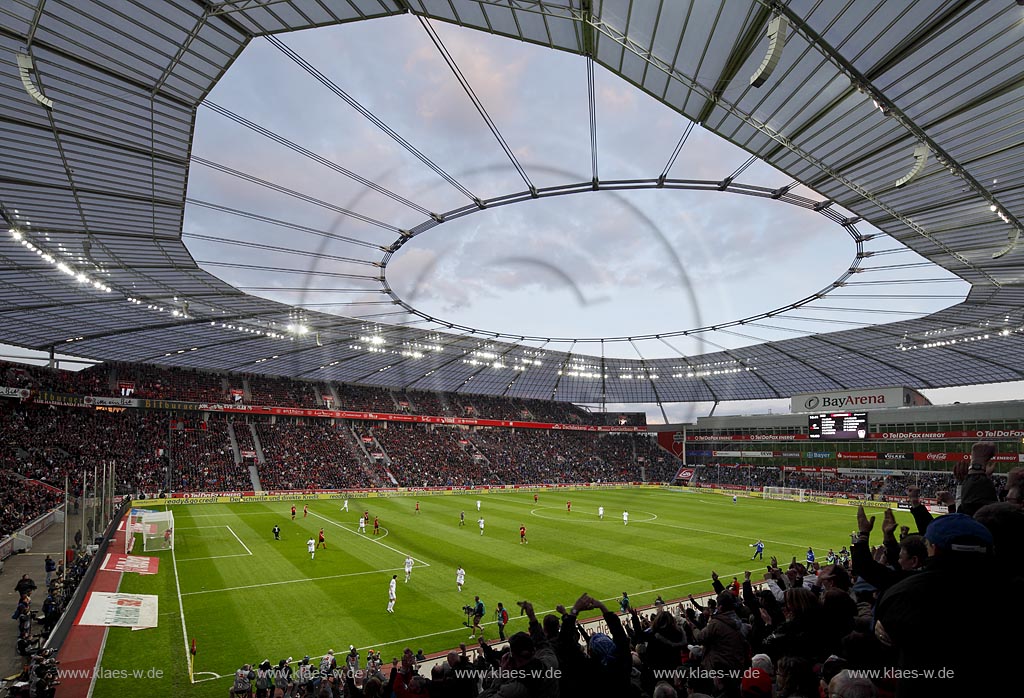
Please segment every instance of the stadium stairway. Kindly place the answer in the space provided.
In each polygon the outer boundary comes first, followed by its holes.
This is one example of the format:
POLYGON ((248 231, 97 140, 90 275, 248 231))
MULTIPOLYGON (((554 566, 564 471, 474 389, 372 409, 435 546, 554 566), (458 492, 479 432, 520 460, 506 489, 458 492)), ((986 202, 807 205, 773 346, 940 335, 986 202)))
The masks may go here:
POLYGON ((240 465, 243 461, 238 443, 238 440, 235 431, 233 422, 228 422, 227 429, 233 458, 235 465, 240 465))
POLYGON ((253 465, 248 466, 249 474, 252 485, 255 492, 259 492, 263 491, 262 485, 259 477, 257 465, 253 463, 253 465))
MULTIPOLYGON (((63 561, 63 526, 55 524, 41 534, 32 538, 32 550, 27 553, 13 555, 5 560, 0 578, 4 585, 6 629, 0 637, 0 677, 5 677, 20 673, 22 669, 23 659, 17 652, 18 621, 10 619, 10 614, 6 609, 13 609, 17 606, 19 598, 14 588, 15 583, 25 574, 35 581, 38 588, 32 595, 32 610, 38 610, 46 597, 44 560, 48 554, 56 561, 63 561)), ((42 631, 41 627, 34 624, 33 633, 42 631)))
POLYGON ((259 434, 255 424, 253 422, 246 425, 252 436, 257 463, 261 464, 265 464, 266 460, 259 434))

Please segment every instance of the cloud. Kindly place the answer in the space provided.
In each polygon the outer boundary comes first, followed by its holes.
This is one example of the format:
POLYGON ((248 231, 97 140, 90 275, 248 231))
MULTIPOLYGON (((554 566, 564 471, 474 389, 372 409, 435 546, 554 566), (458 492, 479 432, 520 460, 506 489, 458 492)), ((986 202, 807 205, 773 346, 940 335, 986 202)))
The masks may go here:
MULTIPOLYGON (((590 192, 494 207, 449 221, 412 239, 390 260, 386 278, 401 296, 433 315, 464 324, 522 333, 597 336, 666 331, 730 320, 783 306, 826 286, 847 267, 855 249, 844 232, 818 214, 768 200, 723 193, 664 190, 590 192)), ((406 16, 290 34, 282 39, 473 194, 485 199, 522 192, 527 188, 414 17, 406 16)), ((472 204, 461 192, 263 40, 255 40, 216 87, 213 100, 436 214, 472 204)), ((553 187, 589 181, 592 176, 585 59, 436 22, 435 27, 536 187, 553 187)), ((202 108, 193 152, 404 230, 428 221, 428 215, 202 108)), ((596 70, 599 174, 602 180, 658 177, 688 121, 604 69, 596 70)), ((399 234, 195 165, 190 169, 189 196, 383 246, 393 244, 399 234)), ((324 255, 379 261, 383 251, 190 205, 185 229, 324 255)), ((720 181, 746 162, 748 153, 700 128, 693 129, 669 177, 720 181)), ((340 262, 189 240, 196 257, 345 273, 359 267, 340 262)), ((309 286, 306 302, 338 302, 333 311, 345 314, 348 302, 374 299, 375 294, 344 297, 319 290, 339 281, 318 273, 306 276, 213 269, 241 286, 309 286)), ((742 173, 741 181, 779 188, 791 179, 759 162, 742 173)), ((718 334, 714 341, 730 346, 750 341, 718 334)), ((666 354, 667 348, 656 345, 644 351, 666 354)), ((347 280, 360 289, 370 280, 347 280)))

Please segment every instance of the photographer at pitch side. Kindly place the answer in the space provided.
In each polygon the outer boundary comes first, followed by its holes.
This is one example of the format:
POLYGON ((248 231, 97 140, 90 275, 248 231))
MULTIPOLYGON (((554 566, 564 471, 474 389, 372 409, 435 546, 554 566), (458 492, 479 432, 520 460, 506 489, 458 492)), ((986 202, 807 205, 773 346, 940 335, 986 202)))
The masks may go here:
POLYGON ((558 660, 550 643, 539 639, 545 637, 529 601, 518 602, 530 618, 530 632, 515 632, 509 639, 508 651, 499 655, 481 639, 480 648, 491 667, 491 682, 481 694, 481 698, 553 698, 559 695, 559 681, 561 677, 558 660))
POLYGON ((471 638, 475 636, 482 637, 483 635, 483 630, 480 623, 485 613, 485 607, 479 596, 474 596, 474 603, 472 606, 473 612, 472 631, 469 637, 471 638))

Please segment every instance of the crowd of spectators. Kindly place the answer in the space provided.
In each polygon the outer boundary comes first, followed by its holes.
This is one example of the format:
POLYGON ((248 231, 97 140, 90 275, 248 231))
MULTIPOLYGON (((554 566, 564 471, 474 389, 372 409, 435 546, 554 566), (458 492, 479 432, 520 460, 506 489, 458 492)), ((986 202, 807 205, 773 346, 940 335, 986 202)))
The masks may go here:
POLYGON ((645 477, 639 479, 652 482, 672 482, 681 464, 679 460, 662 449, 657 441, 656 434, 634 434, 631 436, 635 445, 635 454, 639 465, 643 467, 645 477))
MULTIPOLYGON (((638 455, 644 452, 647 465, 663 460, 648 437, 628 434, 596 435, 584 432, 556 432, 482 428, 471 431, 462 428, 398 424, 363 428, 367 437, 379 440, 366 448, 370 458, 363 456, 348 427, 337 428, 321 420, 304 420, 300 423, 256 423, 267 463, 258 468, 263 489, 360 487, 365 486, 461 486, 539 482, 615 481, 640 479, 638 455), (392 463, 372 459, 377 452, 385 453, 392 463)), ((238 466, 228 432, 228 416, 214 413, 205 420, 197 415, 130 409, 116 411, 25 404, 0 400, 3 419, 0 425, 0 466, 61 488, 68 475, 73 494, 81 488, 81 472, 103 463, 116 462, 119 492, 246 490, 253 488, 246 462, 238 466)), ((259 452, 249 424, 237 419, 232 423, 239 455, 259 452)))
POLYGON ((109 393, 109 368, 104 364, 94 365, 79 371, 69 371, 28 364, 18 364, 0 360, 0 385, 6 386, 84 395, 105 395, 109 393))
MULTIPOLYGON (((321 395, 327 389, 320 384, 311 382, 271 376, 250 374, 246 376, 251 396, 245 401, 250 404, 287 407, 314 408, 321 406, 321 395)), ((238 379, 233 377, 234 383, 241 383, 238 379)))
MULTIPOLYGON (((900 496, 910 487, 918 487, 923 497, 934 498, 939 491, 951 491, 955 486, 955 481, 951 472, 923 472, 910 475, 894 475, 886 476, 879 490, 879 494, 891 497, 900 496)), ((994 474, 993 478, 999 479, 1001 476, 994 474)))
POLYGON ((354 434, 358 441, 366 460, 370 486, 377 487, 389 487, 401 484, 391 473, 383 447, 376 439, 371 426, 356 426, 354 430, 354 434))
POLYGON ((244 466, 235 463, 230 443, 226 422, 217 420, 207 422, 202 420, 188 421, 180 419, 172 427, 170 434, 172 476, 172 489, 179 491, 247 491, 253 489, 248 470, 244 466))
POLYGON ((520 429, 483 428, 470 433, 469 438, 489 462, 485 484, 504 484, 522 482, 546 483, 632 481, 639 479, 639 470, 633 448, 634 436, 630 434, 609 434, 598 436, 585 432, 520 429))
POLYGON ((840 494, 847 493, 870 497, 878 496, 883 483, 882 478, 877 476, 848 476, 837 473, 821 472, 817 473, 785 472, 780 471, 780 484, 785 487, 800 488, 826 494, 840 494))
POLYGON ((115 396, 154 399, 163 399, 220 404, 229 401, 224 378, 220 375, 183 368, 171 368, 142 364, 113 363, 114 379, 113 384, 116 388, 115 396))
MULTIPOLYGON (((925 471, 899 475, 862 475, 852 476, 826 470, 818 472, 784 471, 775 466, 731 465, 708 464, 696 466, 691 484, 702 486, 729 486, 756 490, 767 486, 805 489, 811 492, 826 495, 847 494, 870 498, 899 498, 908 487, 918 487, 923 497, 935 498, 938 492, 952 490, 955 485, 952 472, 939 472, 925 471)), ((1005 476, 993 474, 995 480, 1005 483, 1005 476)))
MULTIPOLYGON (((0 385, 84 395, 164 399, 221 404, 235 402, 231 390, 243 390, 248 383, 248 394, 240 401, 248 404, 312 409, 323 406, 322 395, 329 394, 326 385, 280 377, 255 374, 216 374, 182 368, 114 362, 99 364, 77 372, 0 361, 0 385)), ((569 403, 425 391, 392 392, 387 389, 335 383, 339 400, 336 409, 383 413, 402 412, 435 416, 454 416, 508 420, 582 424, 599 423, 589 413, 569 403)))
POLYGON ((167 464, 160 451, 167 445, 168 415, 161 413, 134 410, 118 413, 88 409, 41 406, 0 401, 0 466, 62 489, 67 475, 72 494, 80 492, 83 468, 89 470, 102 463, 117 462, 116 474, 121 491, 150 491, 163 488, 166 484, 167 464))
POLYGON ((0 535, 1 539, 49 511, 63 502, 63 490, 57 490, 35 481, 24 478, 4 469, 0 474, 0 535))
MULTIPOLYGON (((219 404, 228 404, 236 401, 231 391, 243 391, 241 402, 258 405, 314 409, 324 406, 323 396, 331 393, 327 384, 256 374, 216 374, 184 368, 114 362, 99 364, 77 372, 0 361, 0 385, 83 395, 175 400, 219 404)), ((422 415, 573 424, 604 424, 601 415, 594 415, 572 404, 532 399, 422 391, 394 392, 388 389, 346 384, 332 384, 338 395, 338 404, 332 405, 335 409, 382 413, 409 413, 422 415)))
POLYGON ((333 409, 383 413, 387 414, 396 412, 396 402, 390 391, 385 389, 346 384, 334 384, 339 401, 333 409))
POLYGON ((423 391, 405 391, 395 396, 400 411, 415 414, 458 417, 568 424, 598 424, 597 419, 585 411, 570 403, 561 403, 528 399, 423 391))
POLYGON ((531 420, 531 415, 524 405, 518 400, 493 396, 464 394, 457 397, 459 403, 462 407, 462 416, 469 418, 481 418, 514 421, 524 421, 531 420))
POLYGON ((534 421, 546 423, 575 424, 596 424, 601 423, 589 413, 570 403, 528 399, 520 399, 519 402, 523 407, 528 416, 528 421, 534 421))
MULTIPOLYGON (((321 420, 304 423, 279 422, 275 423, 258 423, 256 427, 266 462, 259 466, 260 483, 265 490, 321 489, 335 489, 367 487, 366 474, 354 455, 354 446, 350 430, 344 425, 337 425, 321 420)), ((236 424, 236 434, 241 427, 236 424)))
POLYGON ((371 431, 391 461, 390 473, 398 480, 400 485, 411 486, 465 486, 480 483, 481 473, 480 465, 472 459, 458 443, 462 431, 449 428, 436 428, 426 425, 388 423, 386 427, 374 427, 371 431))
POLYGON ((463 409, 455 394, 438 392, 422 391, 406 391, 397 397, 400 410, 423 415, 438 416, 463 416, 463 409))
MULTIPOLYGON (((239 450, 239 455, 244 465, 251 465, 255 463, 258 457, 258 453, 255 441, 250 424, 240 419, 228 419, 227 421, 235 436, 235 442, 239 450)), ((212 417, 210 421, 214 421, 212 417)))
POLYGON ((726 485, 753 488, 760 488, 766 486, 781 486, 780 473, 778 467, 738 466, 722 466, 714 464, 696 466, 690 484, 705 486, 726 485))

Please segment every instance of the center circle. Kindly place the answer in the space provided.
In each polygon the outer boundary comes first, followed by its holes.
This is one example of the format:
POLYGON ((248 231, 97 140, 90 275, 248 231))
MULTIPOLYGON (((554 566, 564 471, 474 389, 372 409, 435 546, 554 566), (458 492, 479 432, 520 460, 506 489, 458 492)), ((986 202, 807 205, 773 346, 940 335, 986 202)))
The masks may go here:
MULTIPOLYGON (((840 234, 817 213, 763 198, 727 192, 654 189, 583 191, 491 207, 440 224, 412 237, 389 259, 384 273, 395 297, 436 322, 509 336, 568 338, 624 337, 671 332, 728 322, 784 306, 829 286, 850 264, 852 247, 848 235, 840 234)), ((621 355, 636 357, 627 342, 621 355)))

